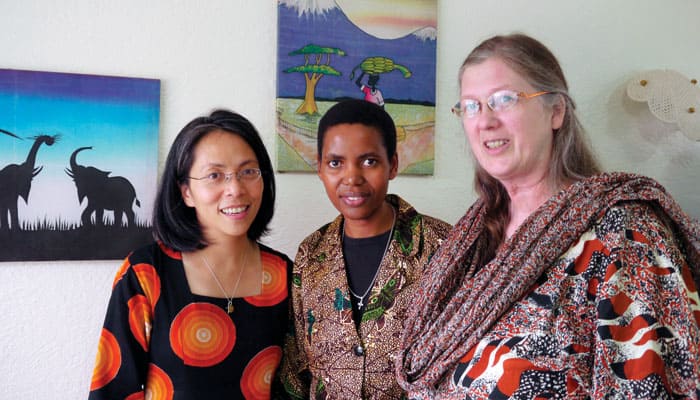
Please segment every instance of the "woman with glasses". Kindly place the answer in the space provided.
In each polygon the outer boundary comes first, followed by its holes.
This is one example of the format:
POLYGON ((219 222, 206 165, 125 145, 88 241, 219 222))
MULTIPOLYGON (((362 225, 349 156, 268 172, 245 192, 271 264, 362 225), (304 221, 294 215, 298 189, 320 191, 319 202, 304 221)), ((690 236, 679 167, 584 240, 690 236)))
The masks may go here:
POLYGON ((398 381, 413 399, 602 398, 696 398, 700 392, 700 300, 697 289, 700 278, 700 229, 657 182, 645 177, 623 173, 602 173, 585 139, 559 63, 546 47, 529 36, 519 34, 489 38, 472 51, 459 71, 461 98, 454 111, 460 118, 476 164, 475 188, 479 196, 430 262, 408 316, 397 366, 398 381))
POLYGON ((275 184, 271 162, 259 134, 246 118, 230 111, 218 110, 207 116, 196 118, 186 125, 176 137, 167 158, 154 210, 154 235, 157 242, 130 253, 117 273, 99 343, 96 365, 91 384, 90 399, 116 399, 171 398, 190 399, 270 398, 271 382, 281 358, 281 348, 288 321, 288 298, 291 263, 288 257, 258 242, 259 238, 266 233, 274 210, 275 184))

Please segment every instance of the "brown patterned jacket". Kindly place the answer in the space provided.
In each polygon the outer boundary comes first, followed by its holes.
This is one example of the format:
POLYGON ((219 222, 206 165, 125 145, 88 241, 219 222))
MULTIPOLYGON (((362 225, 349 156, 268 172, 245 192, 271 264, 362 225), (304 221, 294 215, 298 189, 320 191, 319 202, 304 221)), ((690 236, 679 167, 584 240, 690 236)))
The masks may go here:
POLYGON ((410 205, 396 195, 388 195, 386 199, 398 211, 394 234, 373 287, 358 330, 354 322, 341 241, 343 215, 308 236, 299 247, 293 270, 292 297, 294 312, 294 331, 288 338, 281 374, 281 378, 287 394, 292 398, 337 399, 399 399, 404 395, 394 376, 393 358, 398 348, 407 309, 411 306, 410 300, 425 265, 447 235, 452 226, 442 221, 419 213, 410 205))

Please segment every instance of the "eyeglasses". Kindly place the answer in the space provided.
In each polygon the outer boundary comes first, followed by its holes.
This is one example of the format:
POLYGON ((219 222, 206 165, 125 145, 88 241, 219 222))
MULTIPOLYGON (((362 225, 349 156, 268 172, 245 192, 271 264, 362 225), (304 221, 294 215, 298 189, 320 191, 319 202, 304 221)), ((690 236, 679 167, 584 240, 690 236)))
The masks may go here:
POLYGON ((238 181, 245 184, 255 182, 259 180, 263 172, 258 168, 245 168, 235 172, 227 173, 217 172, 213 172, 203 177, 187 177, 191 179, 202 181, 207 185, 212 187, 221 186, 229 182, 231 178, 235 176, 238 181))
MULTIPOLYGON (((490 109, 497 112, 509 109, 516 105, 520 99, 529 99, 554 92, 542 91, 530 94, 508 90, 499 90, 490 95, 487 99, 486 103, 490 109)), ((471 98, 463 98, 450 110, 459 117, 473 118, 481 112, 482 108, 482 104, 479 100, 471 98)))

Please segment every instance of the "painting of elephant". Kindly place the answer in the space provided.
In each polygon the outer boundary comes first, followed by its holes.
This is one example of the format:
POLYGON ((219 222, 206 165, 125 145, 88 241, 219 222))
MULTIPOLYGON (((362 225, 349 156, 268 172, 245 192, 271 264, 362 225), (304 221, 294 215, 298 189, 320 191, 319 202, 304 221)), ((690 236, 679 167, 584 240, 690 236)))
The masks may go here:
POLYGON ((0 67, 0 262, 74 260, 118 260, 138 248, 153 241, 153 209, 157 195, 160 106, 160 83, 158 79, 7 69, 0 67))
POLYGON ((134 204, 140 208, 140 202, 137 198, 135 190, 130 181, 120 176, 109 176, 111 171, 104 171, 92 166, 79 165, 76 160, 77 153, 93 148, 89 147, 80 147, 73 152, 70 158, 70 167, 64 170, 74 180, 77 190, 79 204, 83 204, 83 199, 87 198, 87 205, 81 216, 82 225, 87 226, 91 224, 92 215, 95 215, 94 224, 99 226, 104 224, 103 216, 105 210, 114 211, 114 226, 123 226, 125 221, 128 226, 133 227, 135 223, 135 215, 133 208, 134 204), (122 220, 125 214, 126 221, 122 220))
MULTIPOLYGON (((19 225, 18 208, 18 201, 20 197, 27 203, 32 181, 42 170, 44 166, 35 167, 37 152, 42 144, 49 146, 53 145, 59 139, 58 135, 40 135, 33 138, 34 142, 24 162, 20 164, 10 164, 0 169, 0 229, 8 230, 10 229, 17 230, 21 227, 19 225)), ((0 130, 3 133, 19 139, 19 137, 5 130, 0 130)))

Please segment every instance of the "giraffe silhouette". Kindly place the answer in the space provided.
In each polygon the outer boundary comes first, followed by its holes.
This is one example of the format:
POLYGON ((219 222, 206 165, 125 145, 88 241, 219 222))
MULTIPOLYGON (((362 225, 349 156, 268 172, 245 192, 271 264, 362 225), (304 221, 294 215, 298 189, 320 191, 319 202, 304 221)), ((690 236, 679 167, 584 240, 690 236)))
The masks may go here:
MULTIPOLYGON (((0 170, 0 229, 5 230, 19 230, 18 203, 20 196, 27 204, 32 179, 41 172, 43 166, 35 168, 36 155, 41 145, 44 144, 50 146, 60 139, 59 135, 41 135, 33 137, 34 142, 30 150, 24 163, 20 164, 9 164, 0 170)), ((18 137, 6 131, 1 132, 16 137, 18 137)))

